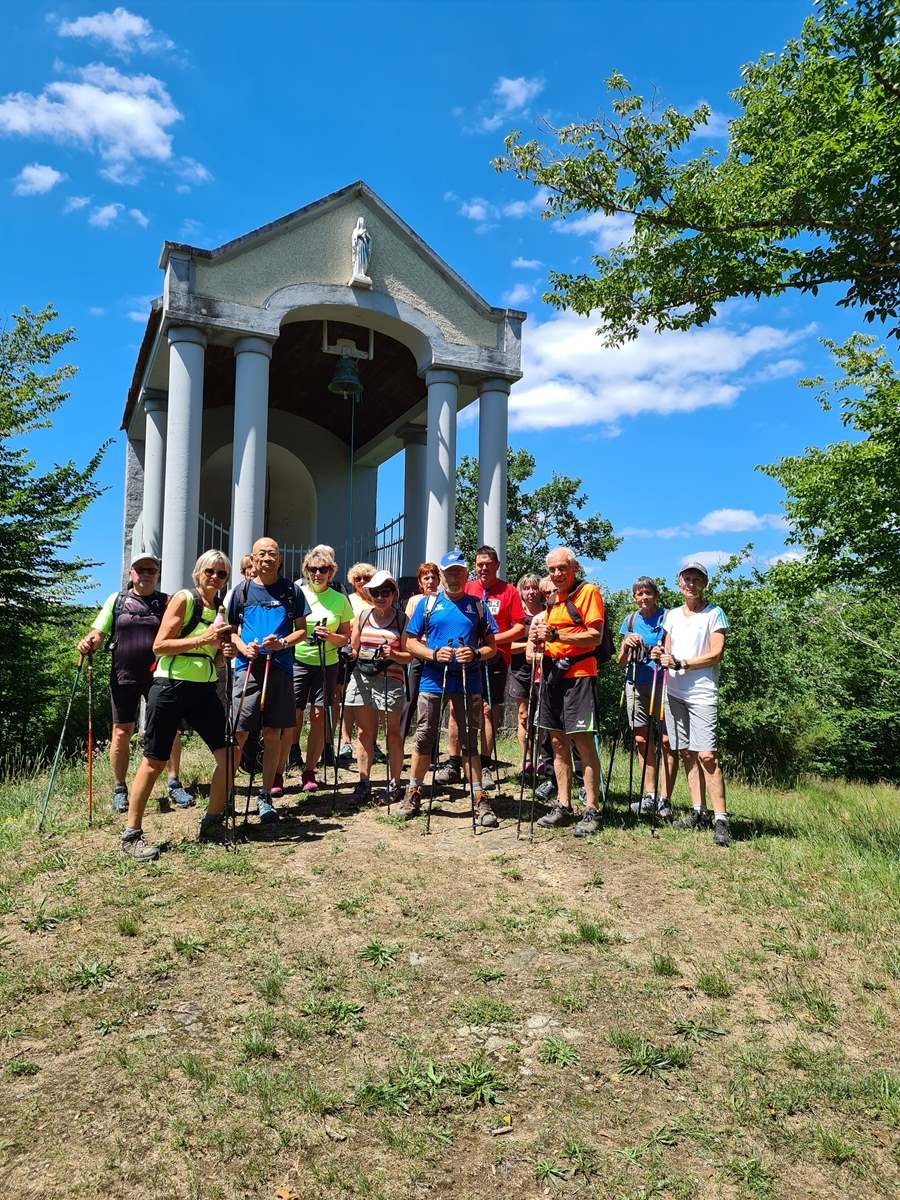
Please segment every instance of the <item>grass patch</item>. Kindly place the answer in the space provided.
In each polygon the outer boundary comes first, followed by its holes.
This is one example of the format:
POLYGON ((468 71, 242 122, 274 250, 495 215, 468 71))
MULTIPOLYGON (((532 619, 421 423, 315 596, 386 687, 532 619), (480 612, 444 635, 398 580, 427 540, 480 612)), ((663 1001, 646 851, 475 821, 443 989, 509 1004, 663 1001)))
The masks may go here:
POLYGON ((697 974, 697 988, 710 998, 729 998, 733 993, 733 986, 727 974, 720 968, 714 968, 697 974))
POLYGON ((561 936, 561 941, 564 946, 587 945, 598 947, 605 947, 621 943, 621 937, 611 932, 605 923, 579 920, 574 930, 565 930, 561 936))
POLYGON ((663 977, 679 977, 681 972, 674 958, 668 954, 660 953, 656 953, 652 955, 651 966, 654 974, 663 977))
POLYGON ((372 940, 358 952, 358 959, 370 963, 379 969, 383 969, 393 964, 396 958, 398 947, 389 945, 376 940, 372 940))
POLYGON ((520 1014, 515 1008, 501 998, 486 995, 462 999, 454 1005, 453 1012, 468 1024, 478 1026, 485 1026, 499 1024, 507 1024, 517 1020, 520 1014))
POLYGON ((569 1067, 575 1065, 579 1060, 579 1055, 576 1047, 562 1037, 556 1036, 550 1036, 543 1041, 539 1052, 540 1061, 548 1064, 563 1067, 569 1067))

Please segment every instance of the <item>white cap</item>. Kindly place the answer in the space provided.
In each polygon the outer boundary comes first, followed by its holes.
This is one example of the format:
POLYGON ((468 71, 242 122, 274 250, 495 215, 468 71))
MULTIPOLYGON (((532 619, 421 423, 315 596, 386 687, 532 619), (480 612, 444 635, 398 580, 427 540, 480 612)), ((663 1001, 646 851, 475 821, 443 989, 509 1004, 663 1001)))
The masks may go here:
POLYGON ((376 572, 364 587, 369 592, 380 587, 386 583, 390 583, 397 591, 397 585, 396 581, 389 571, 381 569, 376 572))

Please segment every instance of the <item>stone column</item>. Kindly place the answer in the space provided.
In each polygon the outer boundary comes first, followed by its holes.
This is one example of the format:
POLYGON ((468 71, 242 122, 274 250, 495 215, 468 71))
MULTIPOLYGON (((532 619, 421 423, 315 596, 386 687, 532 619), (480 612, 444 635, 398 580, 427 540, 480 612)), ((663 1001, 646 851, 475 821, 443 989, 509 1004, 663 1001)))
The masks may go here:
POLYGON ((160 556, 162 547, 163 507, 165 471, 167 409, 167 396, 165 392, 147 389, 142 393, 146 427, 145 438, 143 504, 142 510, 143 552, 160 556))
POLYGON ((179 326, 168 330, 169 354, 169 375, 167 437, 165 471, 165 505, 162 542, 162 589, 170 593, 192 584, 191 575, 197 556, 203 405, 203 384, 206 335, 197 327, 179 326))
POLYGON ((429 560, 438 561, 453 544, 455 519, 456 433, 459 379, 456 372, 442 369, 431 369, 426 372, 427 398, 426 484, 427 494, 427 515, 425 557, 429 560))
POLYGON ((402 565, 403 576, 414 576, 420 563, 425 560, 426 548, 426 524, 428 500, 426 485, 427 435, 424 427, 409 426, 399 431, 404 447, 404 535, 402 565))
POLYGON ((505 578, 507 479, 508 399, 511 383, 501 379, 482 380, 479 385, 479 466, 478 533, 479 543, 496 547, 500 560, 500 575, 505 578))
POLYGON ((244 337, 235 344, 235 395, 232 474, 231 540, 230 553, 235 578, 239 577, 240 558, 251 550, 254 541, 265 534, 264 521, 267 462, 268 396, 269 364, 272 354, 272 342, 258 337, 244 337))

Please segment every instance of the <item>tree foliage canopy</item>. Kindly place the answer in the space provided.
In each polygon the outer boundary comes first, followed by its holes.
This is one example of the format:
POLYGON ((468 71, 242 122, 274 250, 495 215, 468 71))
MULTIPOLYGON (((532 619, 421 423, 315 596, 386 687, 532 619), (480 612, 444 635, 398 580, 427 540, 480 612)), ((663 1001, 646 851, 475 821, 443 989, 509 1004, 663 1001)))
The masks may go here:
POLYGON ((863 308, 866 319, 895 320, 900 292, 900 52, 898 0, 816 0, 816 13, 805 21, 800 37, 741 69, 742 83, 731 94, 740 114, 730 121, 727 152, 720 159, 710 147, 689 158, 685 149, 711 116, 705 104, 688 113, 646 105, 619 73, 608 79, 612 114, 556 129, 556 148, 512 131, 495 166, 546 191, 545 217, 563 218, 586 213, 626 216, 633 220, 633 234, 619 246, 593 259, 597 275, 551 272, 546 302, 586 315, 596 313, 610 345, 635 337, 641 328, 684 329, 707 322, 726 298, 773 296, 790 289, 814 293, 825 283, 846 285, 841 304, 863 308))
POLYGON ((68 399, 63 385, 75 372, 73 365, 50 366, 58 353, 75 338, 72 330, 50 331, 56 312, 49 306, 37 313, 25 308, 13 315, 9 326, 0 333, 0 603, 4 612, 0 627, 0 756, 34 746, 27 727, 30 719, 43 722, 44 689, 55 685, 46 672, 48 629, 67 622, 70 614, 62 602, 70 599, 85 586, 87 561, 70 557, 67 552, 84 510, 101 491, 94 478, 107 445, 101 446, 82 470, 70 461, 41 474, 20 439, 31 432, 50 426, 52 414, 68 399))
MULTIPOLYGON (((524 487, 535 472, 535 457, 526 451, 507 448, 507 578, 514 582, 527 572, 545 573, 545 556, 553 546, 566 545, 578 556, 603 561, 622 540, 614 535, 611 523, 600 515, 580 516, 588 502, 580 480, 554 472, 550 482, 527 492, 524 487)), ((478 459, 464 455, 457 467, 456 530, 457 543, 472 562, 478 545, 478 459)))
POLYGON ((810 579, 816 582, 867 582, 871 587, 900 589, 900 377, 882 348, 871 349, 875 339, 856 334, 841 345, 825 339, 844 375, 827 386, 821 377, 802 381, 802 386, 819 389, 817 399, 826 411, 837 403, 843 424, 862 436, 855 440, 844 440, 823 448, 807 448, 803 454, 785 457, 760 469, 780 482, 786 492, 785 509, 792 527, 787 541, 803 548, 810 579))

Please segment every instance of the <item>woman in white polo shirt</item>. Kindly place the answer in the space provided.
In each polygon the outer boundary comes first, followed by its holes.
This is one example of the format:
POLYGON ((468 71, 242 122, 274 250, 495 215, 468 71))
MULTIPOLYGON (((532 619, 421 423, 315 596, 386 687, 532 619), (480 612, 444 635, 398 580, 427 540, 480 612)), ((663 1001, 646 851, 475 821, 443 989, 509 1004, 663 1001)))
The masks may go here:
POLYGON ((685 604, 667 611, 663 624, 665 636, 663 645, 652 648, 651 657, 667 670, 666 726, 672 750, 679 753, 684 763, 692 800, 692 812, 675 826, 690 829, 709 828, 710 817, 704 801, 704 793, 712 801, 714 841, 717 846, 728 847, 731 840, 725 797, 724 781, 717 753, 718 676, 728 622, 721 607, 704 602, 704 591, 708 583, 708 572, 701 562, 691 561, 680 570, 677 581, 685 604))

